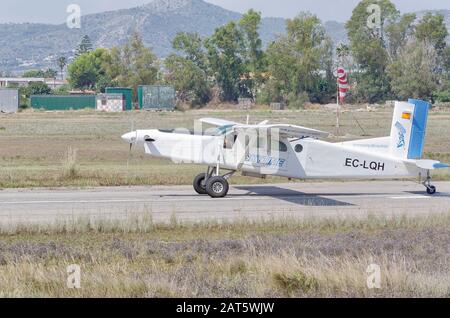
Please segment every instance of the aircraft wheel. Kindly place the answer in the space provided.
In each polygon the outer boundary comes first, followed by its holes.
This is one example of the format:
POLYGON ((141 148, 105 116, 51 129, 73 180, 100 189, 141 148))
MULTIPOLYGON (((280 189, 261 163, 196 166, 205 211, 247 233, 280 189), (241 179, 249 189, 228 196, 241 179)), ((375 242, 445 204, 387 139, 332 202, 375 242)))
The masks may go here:
POLYGON ((427 192, 429 195, 433 195, 435 194, 437 190, 435 186, 428 186, 427 188, 427 192))
POLYGON ((202 195, 206 195, 207 193, 206 188, 206 184, 205 180, 206 178, 206 174, 204 173, 200 174, 194 179, 193 185, 194 189, 198 194, 202 195))
POLYGON ((228 181, 224 178, 220 176, 214 176, 216 177, 212 177, 207 181, 206 186, 206 190, 207 194, 213 198, 222 198, 226 196, 229 190, 229 185, 228 181))

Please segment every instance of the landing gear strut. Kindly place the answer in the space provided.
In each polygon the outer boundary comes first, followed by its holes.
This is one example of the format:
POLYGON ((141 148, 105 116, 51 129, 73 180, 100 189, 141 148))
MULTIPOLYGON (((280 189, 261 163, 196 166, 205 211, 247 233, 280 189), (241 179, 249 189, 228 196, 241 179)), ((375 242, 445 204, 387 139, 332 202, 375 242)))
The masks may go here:
POLYGON ((199 174, 194 180, 193 186, 195 191, 201 195, 209 194, 208 195, 213 198, 222 198, 226 196, 229 190, 229 186, 228 179, 234 175, 235 171, 232 171, 222 176, 218 175, 217 168, 212 168, 208 167, 208 169, 206 173, 199 174))
POLYGON ((423 183, 422 184, 426 187, 427 193, 430 195, 435 195, 437 190, 435 186, 431 184, 432 180, 429 169, 427 172, 427 177, 423 183))

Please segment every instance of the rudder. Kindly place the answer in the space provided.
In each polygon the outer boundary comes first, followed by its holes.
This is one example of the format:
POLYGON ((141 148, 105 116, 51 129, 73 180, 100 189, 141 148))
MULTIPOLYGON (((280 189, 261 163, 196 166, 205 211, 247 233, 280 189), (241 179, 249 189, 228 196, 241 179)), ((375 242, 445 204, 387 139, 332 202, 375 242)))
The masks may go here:
POLYGON ((410 99, 408 102, 415 105, 411 135, 411 137, 408 154, 408 159, 420 159, 422 158, 425 141, 426 131, 428 116, 430 105, 429 103, 421 100, 410 99))

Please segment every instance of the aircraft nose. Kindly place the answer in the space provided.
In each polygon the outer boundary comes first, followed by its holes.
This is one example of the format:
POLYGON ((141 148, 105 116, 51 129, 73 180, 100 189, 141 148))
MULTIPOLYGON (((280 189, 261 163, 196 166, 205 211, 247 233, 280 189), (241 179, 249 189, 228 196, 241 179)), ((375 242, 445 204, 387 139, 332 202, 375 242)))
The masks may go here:
POLYGON ((124 134, 121 138, 125 141, 126 143, 131 144, 136 142, 136 132, 131 132, 124 134))

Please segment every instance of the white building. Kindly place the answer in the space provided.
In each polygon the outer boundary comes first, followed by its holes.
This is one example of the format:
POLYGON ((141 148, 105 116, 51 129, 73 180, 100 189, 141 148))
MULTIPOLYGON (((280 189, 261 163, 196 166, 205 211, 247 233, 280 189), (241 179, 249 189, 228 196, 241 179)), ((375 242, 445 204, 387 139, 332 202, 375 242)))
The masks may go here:
POLYGON ((0 88, 5 88, 9 86, 16 86, 16 85, 20 87, 25 86, 32 82, 42 82, 46 84, 51 88, 53 89, 58 88, 64 85, 68 84, 69 83, 65 80, 56 79, 52 78, 37 78, 29 77, 31 78, 15 77, 0 77, 0 88))
POLYGON ((0 90, 0 113, 14 113, 18 111, 19 103, 19 96, 18 89, 7 89, 3 88, 1 89, 0 90))

